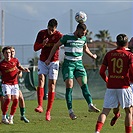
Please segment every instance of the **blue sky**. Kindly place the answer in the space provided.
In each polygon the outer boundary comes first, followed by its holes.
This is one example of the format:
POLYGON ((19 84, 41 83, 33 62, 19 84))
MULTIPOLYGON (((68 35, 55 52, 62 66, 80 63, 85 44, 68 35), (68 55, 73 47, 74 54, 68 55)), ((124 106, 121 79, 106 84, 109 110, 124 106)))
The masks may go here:
MULTIPOLYGON (((71 32, 70 31, 70 9, 74 10, 73 11, 73 16, 72 31, 74 31, 77 24, 74 19, 74 17, 75 13, 79 11, 85 11, 88 17, 86 24, 89 30, 93 32, 93 36, 92 37, 100 31, 98 30, 109 30, 110 35, 112 36, 112 40, 116 41, 115 40, 116 35, 120 33, 124 33, 128 35, 130 39, 133 35, 133 1, 129 0, 130 1, 119 0, 121 1, 108 1, 110 0, 103 1, 99 0, 87 1, 81 1, 83 2, 77 0, 75 1, 64 1, 66 0, 58 1, 37 1, 31 0, 33 1, 29 1, 9 0, 11 1, 5 0, 3 1, 1 0, 0 5, 1 3, 0 8, 4 10, 5 18, 5 44, 33 44, 35 40, 36 35, 39 30, 47 27, 47 23, 49 19, 53 18, 57 19, 59 23, 58 30, 60 30, 63 34, 71 32)), ((96 39, 95 37, 94 40, 96 39)))
MULTIPOLYGON (((70 31, 74 31, 76 27, 77 24, 74 18, 76 12, 80 11, 84 11, 87 15, 88 19, 87 18, 86 24, 88 28, 88 30, 93 32, 92 39, 94 40, 98 39, 94 37, 94 35, 99 33, 99 30, 108 30, 111 36, 113 41, 115 41, 116 36, 120 33, 124 33, 128 35, 129 39, 133 36, 133 0, 119 0, 121 1, 113 0, 115 1, 109 0, 90 0, 92 1, 86 0, 87 1, 81 0, 58 0, 60 1, 53 0, 45 1, 39 0, 41 1, 30 0, 32 1, 26 0, 1 0, 0 3, 0 9, 5 11, 4 12, 4 44, 7 45, 33 45, 37 34, 39 30, 47 28, 47 24, 48 20, 52 18, 56 18, 57 19, 59 24, 57 29, 63 33, 63 34, 70 33, 70 31), (70 12, 71 8, 73 12, 72 21, 72 23, 70 27, 70 12)), ((32 51, 27 50, 24 54, 20 48, 17 53, 17 57, 20 58, 21 62, 28 59, 34 57, 33 48, 28 48, 32 51)), ((1 28, 0 31, 0 42, 2 41, 1 36, 1 28)), ((0 26, 1 24, 1 16, 0 18, 0 26)))

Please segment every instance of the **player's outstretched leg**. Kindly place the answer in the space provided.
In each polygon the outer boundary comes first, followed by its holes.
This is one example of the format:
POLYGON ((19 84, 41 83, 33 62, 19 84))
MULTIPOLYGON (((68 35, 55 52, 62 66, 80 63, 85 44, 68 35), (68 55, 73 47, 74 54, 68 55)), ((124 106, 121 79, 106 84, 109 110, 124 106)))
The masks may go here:
POLYGON ((92 102, 92 98, 88 88, 88 86, 89 85, 85 84, 80 88, 82 89, 82 93, 89 106, 89 112, 96 112, 97 113, 101 111, 93 105, 92 102))

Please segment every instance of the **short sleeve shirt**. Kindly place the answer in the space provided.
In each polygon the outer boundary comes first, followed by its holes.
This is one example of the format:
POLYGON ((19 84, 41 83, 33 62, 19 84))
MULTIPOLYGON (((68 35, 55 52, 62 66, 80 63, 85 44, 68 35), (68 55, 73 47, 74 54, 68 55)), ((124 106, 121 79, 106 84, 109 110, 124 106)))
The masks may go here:
POLYGON ((116 49, 111 51, 106 54, 104 60, 103 59, 103 64, 108 67, 108 82, 107 87, 110 88, 128 88, 129 86, 129 65, 133 63, 133 56, 131 52, 127 51, 123 48, 118 48, 116 49))

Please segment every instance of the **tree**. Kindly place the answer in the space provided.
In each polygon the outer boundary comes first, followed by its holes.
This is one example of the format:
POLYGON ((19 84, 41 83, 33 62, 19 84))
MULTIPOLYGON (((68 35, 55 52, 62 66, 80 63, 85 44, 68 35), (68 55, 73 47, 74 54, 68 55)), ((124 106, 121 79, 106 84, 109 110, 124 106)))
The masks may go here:
POLYGON ((96 52, 97 56, 96 61, 96 67, 100 67, 102 63, 104 57, 107 52, 105 44, 101 45, 100 46, 99 44, 98 49, 96 52))
POLYGON ((110 34, 108 31, 109 30, 100 30, 98 35, 97 33, 95 36, 96 37, 99 39, 101 40, 99 41, 112 41, 110 34))

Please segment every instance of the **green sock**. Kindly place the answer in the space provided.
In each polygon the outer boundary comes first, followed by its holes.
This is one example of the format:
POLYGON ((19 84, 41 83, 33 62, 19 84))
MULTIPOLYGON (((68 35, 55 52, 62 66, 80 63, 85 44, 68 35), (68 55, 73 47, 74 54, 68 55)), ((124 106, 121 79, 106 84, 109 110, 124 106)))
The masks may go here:
POLYGON ((20 106, 20 112, 21 116, 24 116, 25 114, 25 108, 21 108, 20 106))
POLYGON ((65 94, 67 106, 68 110, 72 109, 72 88, 66 88, 66 94, 65 94))
POLYGON ((8 113, 6 113, 6 117, 8 120, 9 116, 8 113))
POLYGON ((88 104, 88 105, 92 103, 92 98, 90 92, 88 88, 88 86, 89 85, 85 84, 80 88, 82 89, 82 93, 84 97, 88 104))

